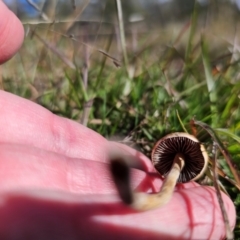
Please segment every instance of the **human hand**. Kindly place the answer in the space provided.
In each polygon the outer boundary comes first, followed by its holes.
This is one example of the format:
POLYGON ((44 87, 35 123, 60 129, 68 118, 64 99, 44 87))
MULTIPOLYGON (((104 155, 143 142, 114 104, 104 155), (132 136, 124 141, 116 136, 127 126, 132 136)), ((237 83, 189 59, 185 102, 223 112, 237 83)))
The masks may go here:
MULTIPOLYGON (((95 132, 75 122, 55 115, 37 104, 5 92, 0 91, 0 183, 0 233, 1 239, 93 239, 97 238, 110 239, 220 239, 225 237, 225 229, 216 195, 213 188, 192 183, 186 184, 175 191, 170 202, 163 207, 152 211, 138 212, 132 210, 121 202, 119 198, 108 169, 109 165, 106 149, 113 147, 120 148, 126 153, 135 157, 145 166, 146 172, 138 170, 132 170, 133 187, 141 191, 158 191, 162 183, 157 174, 148 173, 154 171, 149 159, 135 150, 119 144, 111 143, 95 132)), ((15 50, 5 41, 4 48, 0 48, 4 57, 3 61, 9 58, 20 45, 22 36, 20 23, 15 20, 20 29, 15 32, 14 41, 19 42, 15 50)), ((230 221, 230 225, 234 227, 236 216, 234 205, 228 197, 222 194, 230 221)), ((0 0, 0 18, 2 18, 2 11, 12 22, 13 14, 5 13, 6 9, 0 0)), ((12 39, 5 37, 8 35, 0 35, 0 44, 3 36, 12 44, 12 39)), ((2 25, 0 19, 0 33, 2 25)))

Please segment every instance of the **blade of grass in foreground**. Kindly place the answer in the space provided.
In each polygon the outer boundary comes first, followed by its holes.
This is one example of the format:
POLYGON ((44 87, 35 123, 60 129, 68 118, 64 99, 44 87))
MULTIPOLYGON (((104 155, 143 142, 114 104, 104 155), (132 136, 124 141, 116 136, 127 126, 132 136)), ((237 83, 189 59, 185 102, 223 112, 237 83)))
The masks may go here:
POLYGON ((216 128, 215 131, 220 133, 221 134, 225 135, 235 140, 239 143, 240 143, 240 137, 239 137, 227 129, 220 128, 216 128))
POLYGON ((183 123, 179 114, 177 110, 176 111, 177 117, 179 121, 181 126, 186 133, 188 133, 188 132, 183 123))
POLYGON ((186 66, 191 65, 192 60, 191 59, 191 54, 193 47, 193 41, 196 31, 197 22, 198 16, 197 4, 195 1, 194 10, 192 14, 191 21, 191 25, 190 32, 186 49, 185 58, 185 62, 186 66))
POLYGON ((211 73, 211 69, 208 55, 208 51, 206 41, 205 42, 203 35, 202 37, 201 47, 202 49, 202 57, 204 68, 205 75, 206 79, 207 87, 209 95, 209 98, 211 106, 210 105, 211 112, 212 126, 215 127, 216 127, 218 120, 216 104, 217 100, 216 90, 216 86, 211 73))
POLYGON ((202 122, 196 120, 192 120, 194 121, 194 124, 198 125, 206 131, 210 135, 217 145, 217 146, 220 150, 224 157, 226 161, 229 166, 232 173, 238 185, 240 185, 240 178, 235 166, 235 165, 227 149, 225 148, 220 140, 213 129, 208 125, 202 122))
POLYGON ((128 60, 126 48, 126 44, 124 28, 123 14, 122 9, 121 0, 116 0, 117 8, 118 17, 119 23, 120 33, 120 37, 122 48, 124 60, 126 71, 128 68, 128 60))

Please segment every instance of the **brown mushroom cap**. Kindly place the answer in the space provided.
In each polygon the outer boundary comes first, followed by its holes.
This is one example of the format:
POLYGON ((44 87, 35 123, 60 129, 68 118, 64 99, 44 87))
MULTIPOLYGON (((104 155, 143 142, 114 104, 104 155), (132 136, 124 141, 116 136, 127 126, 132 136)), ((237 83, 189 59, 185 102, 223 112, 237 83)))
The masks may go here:
POLYGON ((159 173, 164 177, 168 174, 171 169, 174 159, 177 154, 183 155, 185 162, 185 164, 182 170, 178 179, 178 182, 184 183, 185 182, 196 180, 202 176, 206 169, 208 161, 208 156, 206 151, 203 145, 193 136, 189 134, 177 132, 177 133, 168 134, 157 142, 154 147, 152 153, 152 161, 154 166, 159 173))

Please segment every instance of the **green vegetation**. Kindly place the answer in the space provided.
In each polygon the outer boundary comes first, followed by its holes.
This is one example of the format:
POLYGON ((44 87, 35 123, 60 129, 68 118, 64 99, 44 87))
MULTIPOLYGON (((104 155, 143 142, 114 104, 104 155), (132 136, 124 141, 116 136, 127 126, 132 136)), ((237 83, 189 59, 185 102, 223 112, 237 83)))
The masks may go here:
MULTIPOLYGON (((66 24, 50 24, 24 25, 29 32, 22 49, 16 57, 3 66, 3 83, 4 89, 39 103, 58 115, 73 119, 88 126, 108 138, 124 142, 138 149, 148 155, 155 142, 168 133, 178 131, 191 131, 190 120, 194 118, 211 126, 215 131, 224 147, 229 151, 237 168, 240 169, 240 66, 238 49, 236 23, 231 22, 231 11, 227 12, 219 9, 218 15, 212 14, 210 5, 206 16, 196 6, 191 15, 180 23, 169 23, 163 28, 154 27, 149 30, 144 22, 140 22, 130 25, 125 29, 126 47, 121 44, 121 37, 124 33, 117 28, 118 24, 114 24, 94 22, 90 23, 76 22, 70 26, 66 24), (220 18, 221 14, 226 17, 220 18)), ((234 202, 238 213, 240 209, 240 197, 239 190, 232 184, 219 177, 234 202)), ((197 136, 203 142, 211 156, 214 140, 202 129, 197 126, 197 136)), ((218 158, 220 167, 229 177, 233 178, 224 157, 220 153, 218 158)), ((239 216, 235 232, 235 237, 240 239, 240 221, 239 216)))

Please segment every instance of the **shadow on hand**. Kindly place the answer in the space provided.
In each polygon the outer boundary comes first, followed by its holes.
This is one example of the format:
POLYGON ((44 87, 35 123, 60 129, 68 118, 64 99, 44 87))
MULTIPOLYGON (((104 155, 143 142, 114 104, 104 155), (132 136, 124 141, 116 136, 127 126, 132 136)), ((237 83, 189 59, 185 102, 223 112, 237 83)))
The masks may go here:
MULTIPOLYGON (((188 239, 192 239, 189 233, 182 233, 182 236, 174 236, 151 230, 142 229, 135 224, 135 226, 128 226, 121 217, 123 215, 132 215, 134 220, 134 215, 139 213, 139 218, 144 217, 144 214, 134 211, 121 203, 117 198, 114 200, 106 195, 96 196, 92 195, 84 196, 80 196, 72 194, 59 192, 51 193, 47 192, 44 196, 30 192, 25 194, 7 194, 2 198, 0 212, 0 239, 9 240, 28 240, 26 239, 42 240, 59 239, 57 240, 88 239, 169 239, 187 239, 183 237, 188 235, 188 239), (113 216, 114 221, 110 222, 113 216)), ((194 228, 192 209, 187 209, 190 220, 190 227, 194 228)), ((186 194, 184 197, 187 203, 190 202, 186 194)), ((159 220, 159 226, 162 219, 160 215, 159 220)), ((146 226, 151 223, 146 222, 146 226)), ((213 213, 214 217, 217 214, 213 213)))

